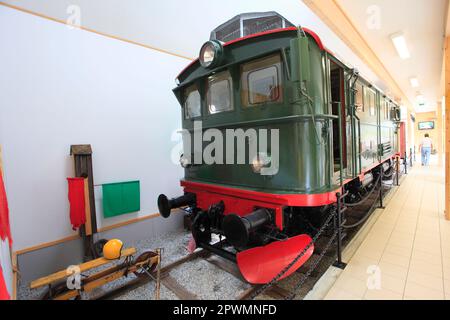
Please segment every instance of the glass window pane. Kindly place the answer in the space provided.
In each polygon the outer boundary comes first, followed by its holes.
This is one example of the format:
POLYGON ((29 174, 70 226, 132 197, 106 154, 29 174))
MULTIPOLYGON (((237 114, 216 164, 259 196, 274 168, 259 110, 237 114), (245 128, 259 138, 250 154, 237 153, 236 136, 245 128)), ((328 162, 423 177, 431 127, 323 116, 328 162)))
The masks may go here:
POLYGON ((278 88, 278 79, 277 68, 274 66, 267 68, 263 69, 252 72, 250 72, 248 76, 249 90, 249 96, 250 104, 256 104, 268 102, 277 100, 279 95, 278 88))
POLYGON ((208 91, 207 95, 209 112, 212 114, 227 111, 233 110, 232 80, 230 75, 228 71, 227 71, 208 78, 208 91))
POLYGON ((186 92, 185 96, 187 96, 184 106, 185 108, 185 115, 186 119, 196 118, 201 116, 201 98, 196 86, 192 86, 186 90, 186 92))
POLYGON ((355 88, 357 90, 356 93, 355 102, 356 110, 359 112, 364 112, 363 95, 363 87, 361 83, 357 82, 355 88))
POLYGON ((241 98, 243 106, 247 107, 265 103, 273 103, 282 101, 281 87, 281 60, 279 55, 274 55, 248 63, 242 66, 242 74, 241 79, 242 87, 241 98))
POLYGON ((368 109, 369 111, 371 116, 375 116, 376 98, 376 93, 370 89, 366 87, 364 89, 365 93, 365 97, 364 104, 366 110, 368 109))

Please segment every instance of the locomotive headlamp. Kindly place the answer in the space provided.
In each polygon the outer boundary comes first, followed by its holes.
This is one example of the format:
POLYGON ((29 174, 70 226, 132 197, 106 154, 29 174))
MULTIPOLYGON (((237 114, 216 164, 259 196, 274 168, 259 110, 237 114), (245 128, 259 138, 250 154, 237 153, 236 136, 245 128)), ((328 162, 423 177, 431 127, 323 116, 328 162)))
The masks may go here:
POLYGON ((201 65, 206 68, 211 68, 218 65, 221 62, 223 54, 223 49, 222 44, 218 41, 213 40, 205 43, 202 47, 200 51, 199 60, 201 65))
POLYGON ((269 166, 271 162, 271 156, 266 153, 260 153, 252 160, 252 164, 251 164, 253 172, 257 173, 261 173, 262 168, 266 167, 270 167, 269 166))
POLYGON ((180 157, 179 161, 181 166, 184 168, 190 167, 189 166, 190 162, 189 159, 182 154, 180 157))

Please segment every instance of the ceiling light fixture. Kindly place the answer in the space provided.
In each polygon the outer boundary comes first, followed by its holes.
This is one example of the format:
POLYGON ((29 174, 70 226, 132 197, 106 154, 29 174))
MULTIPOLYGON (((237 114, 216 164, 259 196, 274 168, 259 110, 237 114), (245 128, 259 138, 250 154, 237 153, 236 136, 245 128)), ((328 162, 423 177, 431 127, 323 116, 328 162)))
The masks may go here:
POLYGON ((406 40, 403 34, 402 33, 399 33, 391 35, 391 39, 401 59, 406 59, 410 58, 410 52, 407 45, 406 40))
POLYGON ((425 103, 425 98, 422 94, 418 94, 416 97, 417 103, 420 105, 418 106, 423 106, 425 103))
POLYGON ((417 78, 415 77, 411 78, 410 77, 410 82, 412 87, 415 88, 419 87, 419 82, 417 78))

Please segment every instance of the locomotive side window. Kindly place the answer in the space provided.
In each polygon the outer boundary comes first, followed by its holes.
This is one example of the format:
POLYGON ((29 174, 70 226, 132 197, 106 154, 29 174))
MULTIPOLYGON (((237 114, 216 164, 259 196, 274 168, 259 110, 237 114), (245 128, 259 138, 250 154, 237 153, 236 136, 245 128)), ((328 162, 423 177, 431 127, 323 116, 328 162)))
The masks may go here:
POLYGON ((272 103, 281 102, 282 98, 281 91, 281 59, 279 55, 275 55, 245 64, 241 67, 242 75, 241 79, 242 87, 241 100, 244 107, 254 106, 266 103, 272 103))
POLYGON ((389 120, 390 120, 390 108, 391 104, 388 102, 386 102, 386 119, 389 120))
POLYGON ((384 115, 384 119, 388 119, 388 116, 389 104, 388 100, 384 100, 382 104, 382 111, 384 115))
POLYGON ((195 85, 186 89, 185 94, 185 101, 184 106, 185 114, 185 118, 188 119, 196 118, 201 116, 201 97, 196 85, 195 85))
POLYGON ((232 81, 231 74, 227 71, 216 74, 216 75, 208 77, 208 84, 207 97, 208 107, 210 114, 214 114, 222 112, 229 111, 233 110, 234 106, 233 107, 232 81))
POLYGON ((372 116, 375 116, 376 100, 376 95, 374 91, 366 87, 364 91, 365 91, 365 107, 368 107, 370 112, 371 117, 372 116))
POLYGON ((356 109, 359 112, 364 112, 364 108, 363 93, 363 87, 361 83, 357 82, 355 87, 356 91, 355 103, 356 109))

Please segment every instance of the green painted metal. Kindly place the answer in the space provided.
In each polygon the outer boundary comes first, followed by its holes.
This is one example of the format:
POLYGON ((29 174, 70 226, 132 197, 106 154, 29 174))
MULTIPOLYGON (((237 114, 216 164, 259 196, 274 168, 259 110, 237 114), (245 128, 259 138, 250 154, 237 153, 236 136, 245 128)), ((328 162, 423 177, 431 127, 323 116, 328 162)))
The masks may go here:
MULTIPOLYGON (((333 116, 331 111, 329 67, 328 59, 332 59, 342 65, 338 60, 320 49, 314 39, 300 31, 275 33, 239 42, 225 47, 223 64, 211 70, 203 68, 197 63, 179 76, 180 85, 173 91, 183 106, 183 89, 195 83, 198 86, 202 100, 202 115, 197 120, 203 121, 203 131, 209 128, 215 128, 223 133, 228 129, 278 129, 280 134, 280 168, 278 174, 271 176, 264 176, 254 173, 247 158, 247 164, 201 164, 191 166, 185 169, 185 179, 189 181, 211 183, 271 193, 321 193, 336 190, 336 185, 333 181, 333 141, 332 132, 333 120, 339 120, 341 160, 340 185, 344 178, 356 177, 368 164, 362 160, 360 146, 368 139, 375 138, 379 146, 381 137, 379 113, 380 103, 377 91, 377 117, 368 118, 365 114, 358 114, 355 109, 355 97, 354 86, 344 80, 346 113, 333 116), (246 108, 241 105, 241 65, 272 54, 279 54, 283 63, 282 78, 282 103, 269 103, 246 108), (233 86, 234 110, 217 114, 208 114, 206 98, 207 76, 227 69, 232 76, 233 86), (346 118, 346 123, 350 125, 351 147, 347 157, 352 165, 349 172, 343 172, 343 136, 342 117, 346 118)), ((194 120, 182 117, 183 128, 193 133, 194 120)), ((344 66, 344 78, 354 71, 344 66)), ((200 152, 211 142, 203 142, 200 152)))
POLYGON ((140 181, 130 181, 128 182, 124 182, 107 184, 103 184, 102 187, 103 198, 102 202, 103 206, 103 214, 105 218, 112 217, 128 213, 137 212, 140 210, 140 181))

